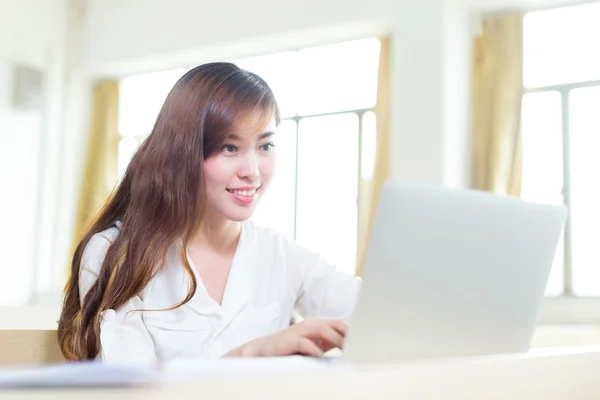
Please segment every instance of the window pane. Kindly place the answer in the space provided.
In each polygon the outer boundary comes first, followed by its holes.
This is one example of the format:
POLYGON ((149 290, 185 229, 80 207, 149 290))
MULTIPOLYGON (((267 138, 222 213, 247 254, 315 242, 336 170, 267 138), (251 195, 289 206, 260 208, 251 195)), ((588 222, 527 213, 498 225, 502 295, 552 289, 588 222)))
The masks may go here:
POLYGON ((354 273, 356 261, 357 231, 358 161, 358 116, 354 114, 341 114, 337 115, 301 119, 299 130, 298 191, 297 218, 297 241, 303 245, 318 252, 326 259, 336 264, 337 269, 354 273))
MULTIPOLYGON (((525 200, 553 204, 562 204, 563 170, 562 122, 561 113, 561 98, 559 92, 539 92, 525 95, 523 99, 522 129, 523 139, 523 163, 522 196, 525 200)), ((556 253, 552 270, 546 290, 546 295, 557 295, 563 293, 564 252, 562 238, 556 253)))
POLYGON ((119 140, 118 157, 118 173, 119 179, 123 176, 125 172, 127 167, 139 145, 137 138, 126 137, 119 140))
POLYGON ((155 73, 131 76, 124 79, 120 82, 119 109, 119 131, 122 136, 138 136, 147 135, 151 132, 157 117, 166 97, 176 82, 186 71, 185 69, 172 70, 155 73))
POLYGON ((298 82, 298 111, 300 115, 305 115, 372 107, 376 103, 378 69, 380 45, 379 40, 374 38, 360 40, 304 49, 298 52, 298 74, 296 78, 298 82))
POLYGON ((296 152, 296 122, 293 120, 284 120, 278 128, 277 133, 274 139, 277 162, 277 167, 276 172, 270 187, 261 200, 255 214, 252 219, 259 225, 274 229, 286 235, 290 238, 294 238, 295 194, 296 152))
POLYGON ((297 110, 296 104, 297 96, 297 91, 296 87, 298 74, 295 69, 297 66, 297 52, 283 52, 274 54, 242 59, 234 62, 239 67, 255 73, 265 80, 275 94, 283 118, 290 117, 296 114, 297 110))
POLYGON ((600 87, 572 90, 570 97, 570 137, 571 215, 573 278, 573 290, 576 295, 600 295, 600 216, 600 186, 598 176, 600 169, 600 115, 598 111, 600 103, 600 87))
POLYGON ((564 292, 564 277, 565 253, 564 230, 559 239, 557 246, 554 260, 551 272, 546 288, 545 295, 548 296, 561 296, 564 292))
POLYGON ((600 3, 541 11, 527 14, 524 20, 524 84, 528 87, 543 86, 590 80, 600 79, 600 51, 593 50, 598 48, 597 42, 600 35, 600 3))

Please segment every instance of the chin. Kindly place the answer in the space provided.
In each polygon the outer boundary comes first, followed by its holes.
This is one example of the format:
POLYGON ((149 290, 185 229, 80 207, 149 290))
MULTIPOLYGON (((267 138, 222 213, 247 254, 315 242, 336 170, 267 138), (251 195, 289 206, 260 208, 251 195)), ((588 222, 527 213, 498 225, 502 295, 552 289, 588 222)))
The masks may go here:
POLYGON ((238 222, 243 222, 249 219, 254 215, 255 209, 253 206, 251 209, 243 210, 238 210, 225 213, 226 218, 231 221, 238 222))
POLYGON ((227 218, 227 219, 234 222, 243 222, 249 220, 252 216, 252 214, 251 214, 247 216, 239 216, 241 215, 231 216, 227 218))

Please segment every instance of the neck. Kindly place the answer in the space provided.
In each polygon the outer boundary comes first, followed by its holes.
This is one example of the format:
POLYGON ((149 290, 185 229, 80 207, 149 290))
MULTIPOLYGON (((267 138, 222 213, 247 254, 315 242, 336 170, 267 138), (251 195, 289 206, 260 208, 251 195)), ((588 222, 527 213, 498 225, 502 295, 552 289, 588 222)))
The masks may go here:
POLYGON ((232 251, 236 248, 239 238, 241 230, 241 222, 237 222, 214 216, 208 216, 190 242, 190 245, 197 246, 206 246, 211 248, 220 252, 225 251, 225 252, 232 251))

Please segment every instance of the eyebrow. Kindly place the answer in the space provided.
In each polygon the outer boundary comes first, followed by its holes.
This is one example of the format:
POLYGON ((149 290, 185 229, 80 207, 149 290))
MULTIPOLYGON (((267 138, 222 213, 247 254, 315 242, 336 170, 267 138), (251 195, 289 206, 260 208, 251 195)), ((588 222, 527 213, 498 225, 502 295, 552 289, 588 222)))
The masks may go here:
MULTIPOLYGON (((259 140, 265 139, 265 138, 273 136, 276 133, 273 131, 268 131, 263 133, 262 133, 259 138, 259 140)), ((242 140, 241 137, 235 134, 228 134, 226 138, 230 140, 242 140)))

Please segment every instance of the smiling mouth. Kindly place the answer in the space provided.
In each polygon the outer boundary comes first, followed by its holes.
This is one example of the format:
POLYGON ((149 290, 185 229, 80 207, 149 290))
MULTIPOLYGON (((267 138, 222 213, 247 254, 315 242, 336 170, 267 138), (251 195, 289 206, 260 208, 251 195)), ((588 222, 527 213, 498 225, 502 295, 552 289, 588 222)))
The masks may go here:
POLYGON ((247 190, 229 189, 225 189, 229 192, 238 196, 248 197, 252 197, 260 188, 260 186, 254 189, 247 190))

